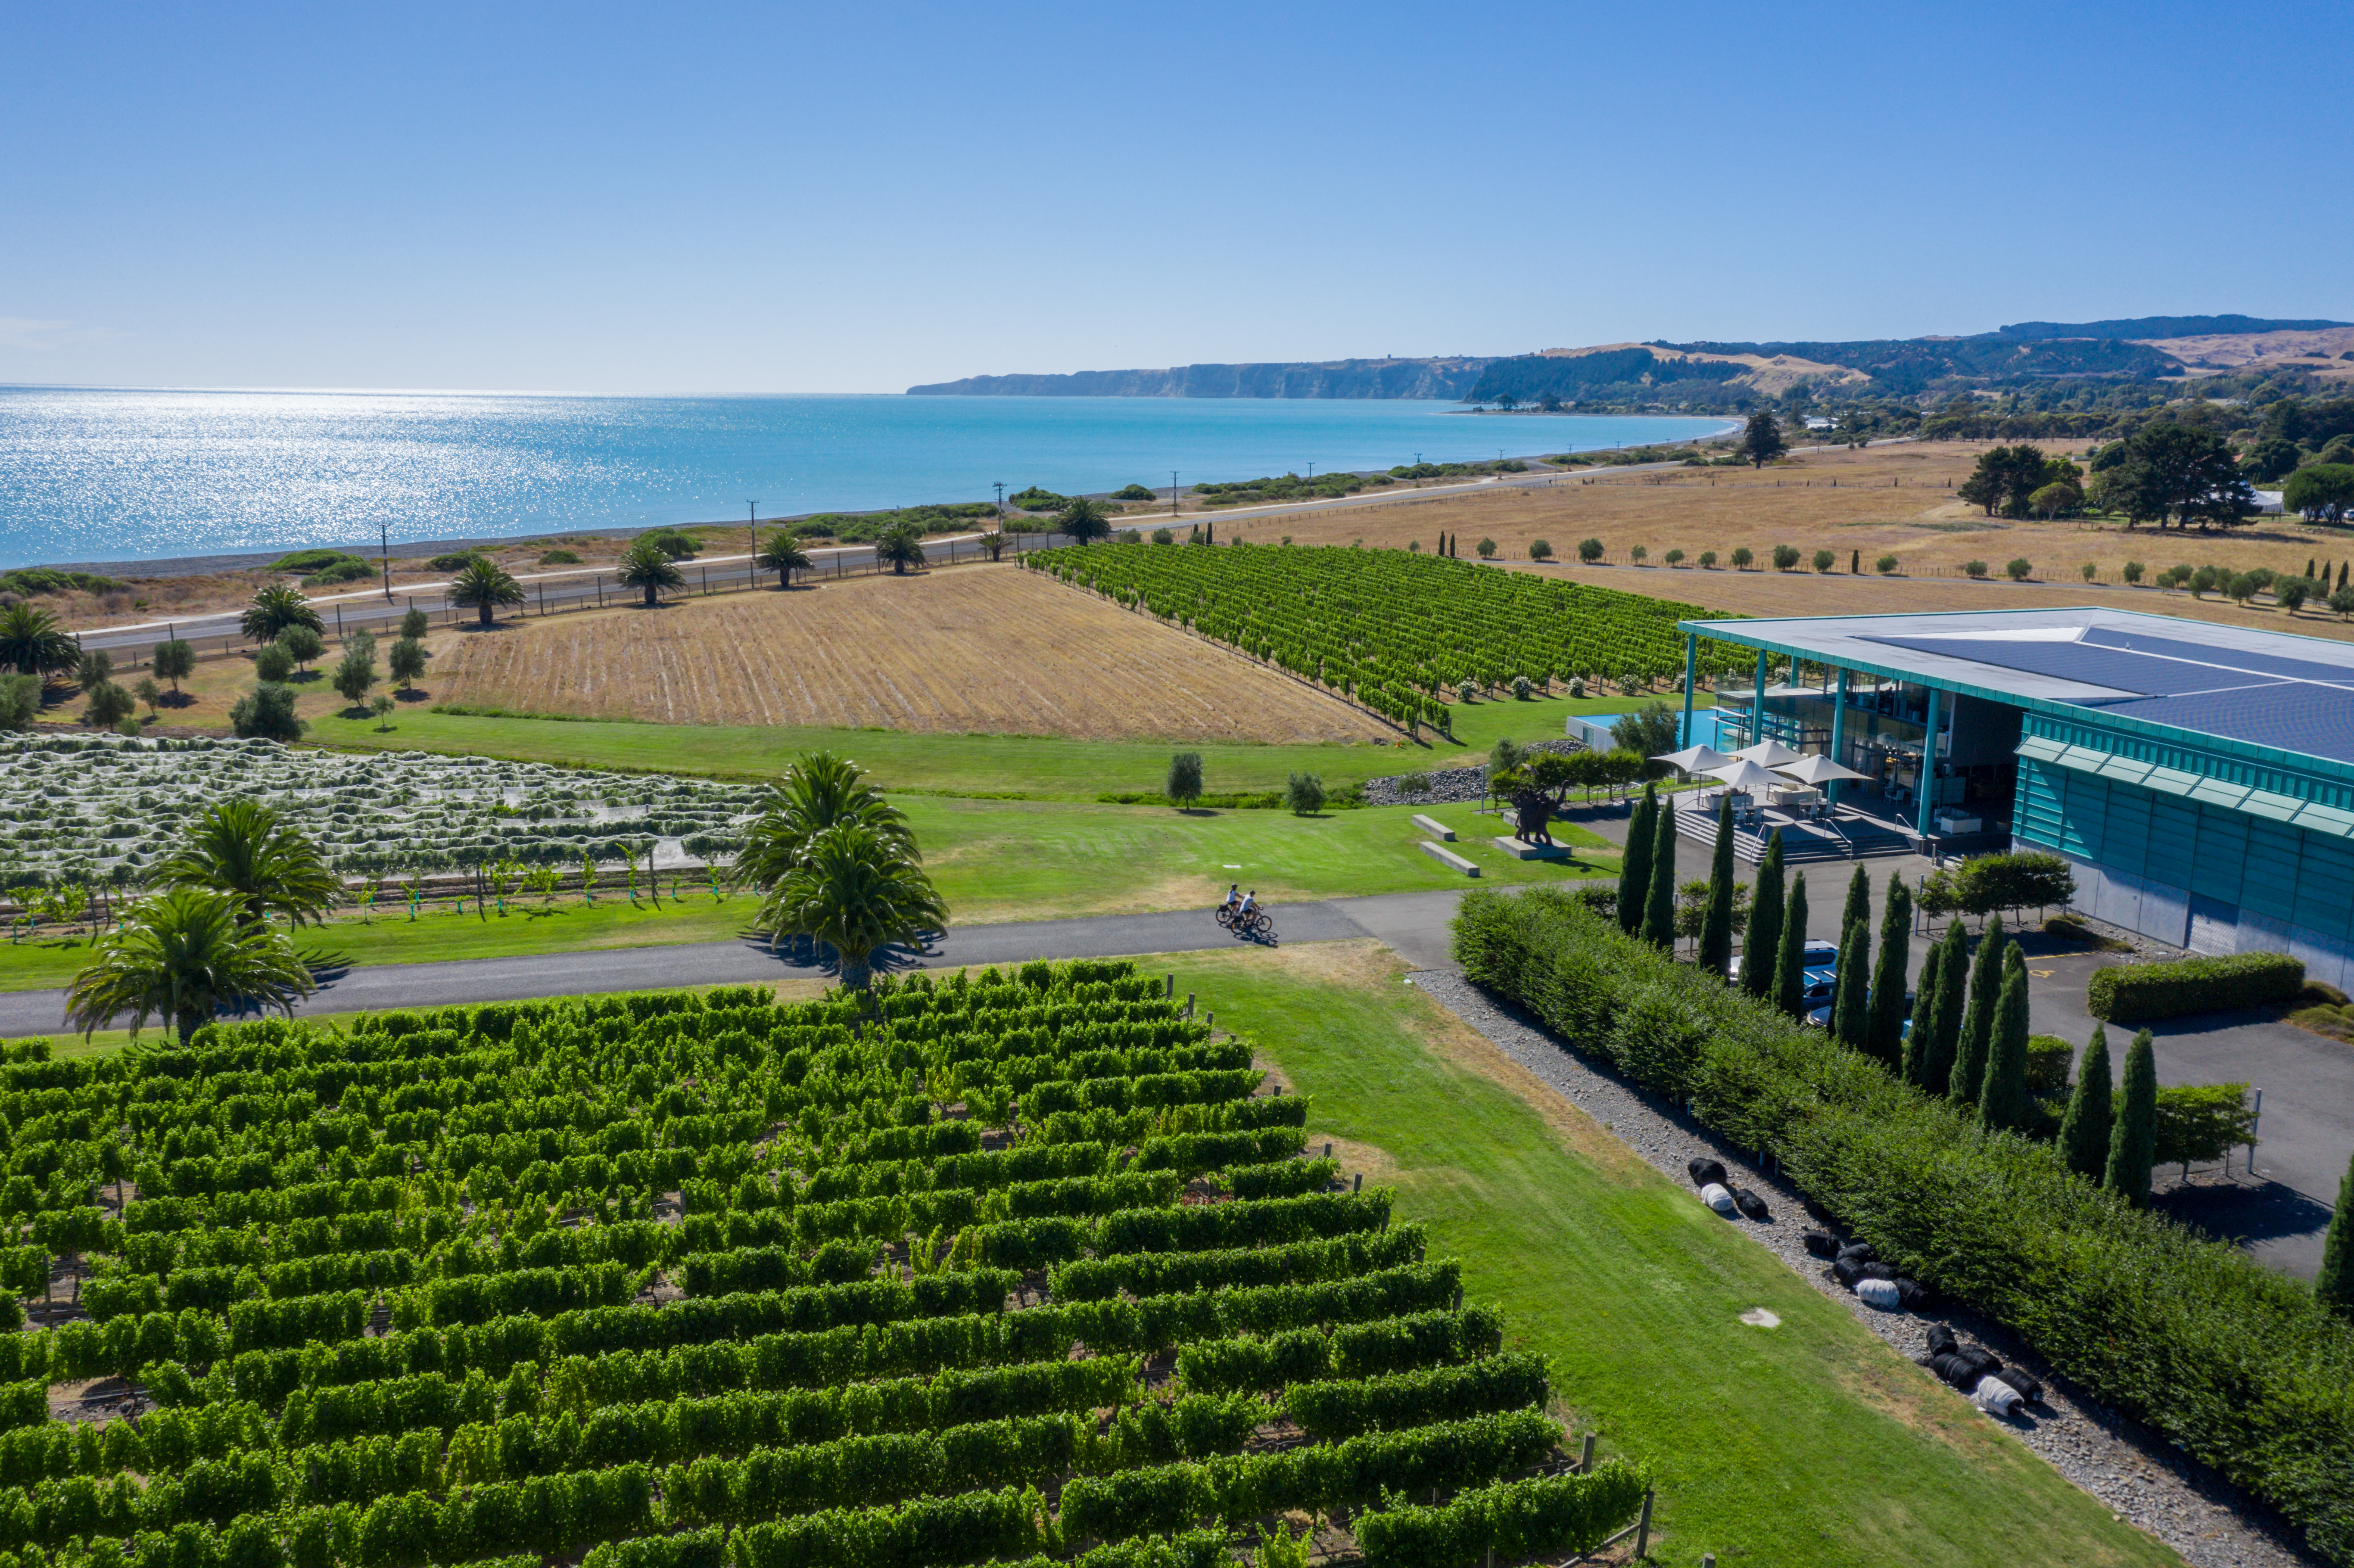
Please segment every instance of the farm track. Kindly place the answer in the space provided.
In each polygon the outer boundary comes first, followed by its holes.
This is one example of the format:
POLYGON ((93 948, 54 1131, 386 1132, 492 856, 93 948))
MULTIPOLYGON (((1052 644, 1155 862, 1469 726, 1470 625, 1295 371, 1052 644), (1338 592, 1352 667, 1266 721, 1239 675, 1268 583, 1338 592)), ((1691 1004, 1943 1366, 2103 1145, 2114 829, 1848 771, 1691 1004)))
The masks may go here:
POLYGON ((436 670, 440 696, 453 704, 680 725, 839 726, 920 732, 1048 734, 1091 739, 1190 738, 1251 742, 1340 742, 1389 738, 1390 729, 1370 715, 1103 601, 1082 597, 1013 566, 832 583, 806 591, 686 601, 653 614, 633 609, 518 624, 497 635, 468 639, 436 670))

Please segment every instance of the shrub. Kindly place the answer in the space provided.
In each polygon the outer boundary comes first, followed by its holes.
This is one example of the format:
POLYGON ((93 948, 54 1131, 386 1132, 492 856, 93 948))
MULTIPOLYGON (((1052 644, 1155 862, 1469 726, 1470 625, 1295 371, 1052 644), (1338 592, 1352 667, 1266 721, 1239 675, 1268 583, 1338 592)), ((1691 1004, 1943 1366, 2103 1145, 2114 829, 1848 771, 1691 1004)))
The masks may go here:
POLYGON ((1577 547, 1580 562, 1590 564, 1600 560, 1605 553, 1605 546, 1598 538, 1589 537, 1581 541, 1577 547))
POLYGON ((2041 1096, 2057 1095, 2066 1092, 2070 1083, 2070 1071, 2074 1056, 2074 1047, 2062 1037, 2046 1034, 2031 1035, 2028 1044, 2026 1084, 2031 1093, 2041 1096))
POLYGON ((429 560, 428 565, 432 570, 439 572, 454 572, 461 570, 475 559, 483 558, 479 551, 469 550, 435 556, 429 560))
POLYGON ((1532 683, 1526 675, 1515 675, 1511 683, 1511 693, 1516 699, 1527 700, 1532 696, 1533 690, 1532 683))
POLYGON ((297 624, 286 628, 276 640, 277 645, 286 651, 299 666, 306 668, 313 661, 320 657, 324 649, 324 639, 318 630, 308 626, 297 624))
POLYGON ((0 674, 0 732, 18 731, 30 728, 37 718, 41 707, 42 683, 38 675, 0 674))
POLYGON ((1698 557, 1698 565, 1704 569, 1713 569, 1719 557, 1714 550, 1703 550, 1698 557))
POLYGON ((265 680, 236 701, 229 715, 233 732, 240 738, 268 738, 290 743, 300 738, 307 726, 294 713, 296 693, 290 685, 265 680))
POLYGON ((2097 564, 2091 562, 2084 562, 2080 569, 2084 580, 2088 583, 2093 582, 2097 575, 2097 564))
POLYGON ((571 549, 557 548, 543 553, 537 559, 537 564, 543 567, 579 565, 582 557, 571 549))
POLYGON ((1828 573, 1832 570, 1836 561, 1835 552, 1824 547, 1814 552, 1812 558, 1813 568, 1819 573, 1828 573))
POLYGON ((1883 555, 1875 561, 1875 568, 1881 575, 1894 575, 1901 564, 1898 557, 1893 555, 1883 555))
POLYGON ((1967 576, 1974 579, 1981 579, 1985 577, 1988 569, 1986 561, 1974 559, 1964 563, 1963 568, 1967 576))
POLYGON ((1475 547, 1479 556, 1483 559, 1492 559, 1498 552, 1498 546, 1492 538, 1484 537, 1479 540, 1475 547))
POLYGON ((1319 774, 1293 772, 1288 777, 1286 793, 1286 805, 1296 815, 1311 815, 1321 811, 1325 803, 1326 793, 1319 774))
POLYGON ((2216 1162, 2226 1159, 2233 1149, 2254 1142, 2255 1115, 2247 1099, 2248 1084, 2161 1086, 2157 1096, 2155 1163, 2181 1165, 2187 1174, 2190 1164, 2216 1162))
POLYGON ((2014 557, 2005 565, 2006 575, 2015 581, 2025 581, 2031 574, 2033 569, 2031 564, 2023 557, 2014 557))
POLYGON ((698 543, 691 536, 674 528, 664 528, 640 535, 636 543, 649 543, 673 562, 695 558, 699 548, 698 543))
POLYGON ((1166 527, 1160 527, 1153 530, 1150 536, 1150 543, 1157 546, 1165 546, 1173 544, 1173 532, 1166 527))
POLYGON ((98 727, 112 728, 132 716, 135 711, 135 700, 130 691, 111 681, 103 681, 90 688, 83 715, 83 723, 98 727))
POLYGON ((1800 553, 1796 547, 1787 545, 1777 545, 1773 549, 1771 557, 1773 566, 1776 570, 1787 571, 1796 567, 1799 562, 1800 553))
POLYGON ((1737 569, 1745 569, 1753 564, 1755 557, 1753 553, 1746 546, 1734 548, 1730 556, 1731 564, 1737 569))
POLYGON ((347 556, 303 576, 302 585, 307 588, 327 587, 373 577, 377 575, 378 567, 366 560, 347 556))
POLYGON ((2304 983, 2305 967, 2301 959, 2283 953, 2246 953, 2105 968, 2095 972, 2088 988, 2088 1011, 2096 1018, 2122 1024, 2295 1001, 2304 983))
POLYGON ((257 677, 264 683, 282 683, 288 680, 295 671, 296 662, 291 652, 281 643, 272 642, 258 650, 254 657, 254 667, 257 677))
POLYGON ((1156 493, 1139 482, 1133 482, 1111 493, 1110 499, 1120 502, 1148 502, 1156 499, 1156 493))
POLYGON ((1680 565, 1686 557, 1686 554, 1681 548, 1670 548, 1661 558, 1671 567, 1680 565))
POLYGON ((1528 555, 1532 561, 1543 561, 1551 559, 1554 552, 1548 540, 1540 538, 1532 541, 1528 548, 1528 555))
POLYGON ((1454 953, 1469 977, 1655 1092, 1689 1102, 1692 1116, 1738 1146, 1774 1152, 1801 1188, 1897 1266, 2010 1326, 2098 1400, 2122 1408, 2287 1513, 2326 1558, 2354 1557, 2354 1475, 2336 1460, 2354 1445, 2354 1335, 2304 1287, 2236 1251, 2131 1205, 2067 1171, 2055 1149, 1975 1126, 1967 1109, 1898 1083, 1882 1066, 1633 938, 1553 888, 1511 895, 1480 889, 1465 896, 1455 925, 1454 953))
POLYGON ((1637 565, 1642 564, 1649 559, 1648 546, 1637 546, 1631 548, 1629 552, 1630 560, 1637 565))
POLYGON ((424 610, 411 607, 402 616, 399 637, 409 639, 424 639, 430 631, 429 615, 424 610))
POLYGON ((1983 856, 1965 861, 1957 868, 1935 872, 1922 886, 1921 908, 1931 916, 1956 913, 1981 916, 2001 910, 2065 906, 2074 899, 2076 890, 2072 869, 2064 857, 2051 853, 2031 851, 1983 856))
POLYGON ((2130 560, 2123 564, 2122 574, 2123 580, 2129 585, 2138 585, 2143 579, 2146 569, 2143 562, 2130 560))

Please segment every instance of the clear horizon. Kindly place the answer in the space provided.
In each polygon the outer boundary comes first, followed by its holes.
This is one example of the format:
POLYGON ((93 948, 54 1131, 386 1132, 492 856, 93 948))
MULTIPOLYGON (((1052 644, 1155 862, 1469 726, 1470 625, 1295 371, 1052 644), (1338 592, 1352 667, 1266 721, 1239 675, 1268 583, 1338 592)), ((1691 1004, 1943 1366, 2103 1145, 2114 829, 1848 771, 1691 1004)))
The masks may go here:
POLYGON ((1722 7, 1697 16, 1552 9, 1214 5, 1151 16, 1055 6, 857 12, 721 3, 659 16, 617 5, 11 12, 0 37, 26 69, 0 114, 14 155, 0 172, 0 383, 69 387, 731 396, 889 394, 966 376, 1528 351, 1629 339, 1847 339, 1986 332, 2006 322, 2212 313, 2354 320, 2345 203, 2264 197, 2335 188, 2340 143, 2293 88, 2293 62, 2334 58, 2354 43, 2354 12, 2304 1, 2216 13, 2104 3, 1807 16, 1722 7))

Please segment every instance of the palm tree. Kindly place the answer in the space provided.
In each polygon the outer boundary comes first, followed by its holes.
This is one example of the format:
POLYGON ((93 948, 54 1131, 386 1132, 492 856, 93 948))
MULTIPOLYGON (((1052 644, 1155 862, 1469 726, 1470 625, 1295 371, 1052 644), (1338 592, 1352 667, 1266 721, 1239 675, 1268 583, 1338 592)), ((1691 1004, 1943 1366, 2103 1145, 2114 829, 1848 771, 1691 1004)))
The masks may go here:
POLYGON ((284 935, 243 921, 240 901, 229 894, 178 886, 136 905, 119 930, 100 939, 92 962, 74 976, 67 999, 67 1021, 88 1034, 129 1012, 134 1035, 154 1016, 175 1027, 182 1045, 219 1011, 273 1008, 291 1014, 292 1003, 316 990, 311 975, 284 935))
POLYGON ((642 589, 645 608, 657 608, 661 592, 684 587, 684 575, 674 562, 652 541, 642 538, 632 544, 618 561, 617 579, 624 586, 642 589))
POLYGON ((779 571, 781 588, 790 588, 791 571, 809 569, 812 562, 792 535, 780 531, 772 534, 759 547, 752 559, 758 568, 779 571))
POLYGON ((848 990, 864 991, 870 979, 872 954, 889 944, 917 941, 945 927, 949 916, 943 901, 918 865, 873 830, 857 822, 842 822, 811 840, 801 862, 767 894, 754 920, 775 936, 800 936, 827 944, 838 957, 842 982, 848 990))
POLYGON ((1078 497, 1070 501, 1058 514, 1057 530, 1072 536, 1084 546, 1107 536, 1111 529, 1106 514, 1099 503, 1087 497, 1078 497))
POLYGON ((777 887, 788 874, 801 863, 811 842, 823 832, 845 823, 860 825, 907 861, 921 860, 904 815, 864 780, 864 770, 853 761, 823 750, 801 758, 771 788, 729 874, 735 883, 768 892, 777 887))
POLYGON ((475 556, 452 579, 447 594, 451 604, 478 609, 480 626, 492 627, 495 607, 525 603, 526 596, 524 588, 504 568, 484 557, 475 556))
POLYGON ((239 901, 246 923, 258 927, 270 911, 282 913, 295 925, 306 924, 332 907, 341 885, 307 836, 281 821, 276 810, 249 799, 239 799, 215 805, 199 817, 176 852, 156 866, 152 878, 159 886, 196 888, 231 895, 239 901))
POLYGON ((922 532, 915 524, 903 522, 893 525, 879 537, 875 546, 877 561, 889 561, 893 566, 895 575, 903 575, 909 566, 923 567, 926 563, 922 532))
POLYGON ((50 612, 19 602, 0 611, 0 665, 13 666, 20 675, 41 676, 76 669, 80 659, 80 646, 50 612))
POLYGON ((291 626, 302 626, 323 636, 325 629, 323 620, 292 584, 277 583, 264 587, 253 596, 241 618, 240 629, 244 637, 257 643, 272 643, 291 626))

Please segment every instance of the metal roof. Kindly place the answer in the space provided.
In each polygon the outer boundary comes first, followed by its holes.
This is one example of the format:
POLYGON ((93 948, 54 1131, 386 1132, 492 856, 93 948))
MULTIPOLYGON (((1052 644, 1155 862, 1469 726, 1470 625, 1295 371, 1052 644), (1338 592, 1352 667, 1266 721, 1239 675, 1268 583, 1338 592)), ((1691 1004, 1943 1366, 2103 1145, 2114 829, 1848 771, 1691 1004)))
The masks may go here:
POLYGON ((2094 607, 1681 623, 1682 629, 1715 639, 2041 710, 2221 743, 2223 748, 2295 759, 2321 759, 2354 768, 2354 645, 2274 631, 2094 607))

